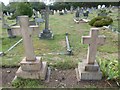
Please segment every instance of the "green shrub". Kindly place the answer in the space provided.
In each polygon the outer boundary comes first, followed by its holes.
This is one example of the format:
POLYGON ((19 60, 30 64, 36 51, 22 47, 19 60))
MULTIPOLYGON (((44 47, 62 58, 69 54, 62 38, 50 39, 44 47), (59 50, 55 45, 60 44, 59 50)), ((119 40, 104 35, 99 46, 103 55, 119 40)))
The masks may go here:
POLYGON ((111 24, 113 22, 112 18, 105 16, 106 17, 99 16, 94 18, 89 22, 89 25, 97 27, 107 26, 111 24))

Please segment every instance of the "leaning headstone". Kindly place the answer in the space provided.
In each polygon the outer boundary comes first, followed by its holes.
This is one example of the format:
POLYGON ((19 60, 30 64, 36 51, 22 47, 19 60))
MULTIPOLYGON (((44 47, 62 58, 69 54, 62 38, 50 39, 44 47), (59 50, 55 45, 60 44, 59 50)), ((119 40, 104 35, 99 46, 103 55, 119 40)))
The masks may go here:
POLYGON ((27 78, 32 79, 37 79, 44 80, 46 79, 46 75, 48 71, 48 69, 47 62, 42 62, 41 57, 36 57, 34 53, 34 47, 33 49, 32 39, 28 29, 29 29, 29 27, 28 16, 22 16, 18 17, 20 18, 20 24, 21 30, 20 28, 23 40, 23 43, 25 51, 25 56, 21 62, 20 63, 20 68, 17 70, 16 75, 16 76, 24 79, 29 79, 27 78))
POLYGON ((103 45, 105 42, 105 36, 101 36, 97 35, 99 34, 99 29, 97 28, 91 28, 90 35, 91 36, 83 36, 82 38, 83 44, 89 44, 88 49, 87 60, 83 60, 83 62, 78 64, 78 68, 76 70, 77 77, 78 81, 83 80, 101 80, 102 78, 102 72, 101 72, 98 64, 96 60, 97 46, 99 45, 103 45))

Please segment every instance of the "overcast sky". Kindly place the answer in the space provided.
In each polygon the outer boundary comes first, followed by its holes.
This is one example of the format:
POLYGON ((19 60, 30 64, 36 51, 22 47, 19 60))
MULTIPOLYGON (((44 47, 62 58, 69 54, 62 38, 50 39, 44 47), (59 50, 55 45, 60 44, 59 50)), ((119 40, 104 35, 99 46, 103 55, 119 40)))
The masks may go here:
POLYGON ((9 4, 9 0, 0 0, 2 2, 6 5, 9 4))

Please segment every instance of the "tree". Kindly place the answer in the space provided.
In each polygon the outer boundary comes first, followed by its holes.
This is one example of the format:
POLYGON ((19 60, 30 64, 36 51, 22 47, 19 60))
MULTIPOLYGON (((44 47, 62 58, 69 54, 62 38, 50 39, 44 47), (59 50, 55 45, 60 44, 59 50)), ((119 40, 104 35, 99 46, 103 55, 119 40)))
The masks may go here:
POLYGON ((33 14, 33 11, 30 4, 26 2, 22 2, 18 3, 18 4, 16 8, 15 15, 17 16, 24 15, 28 15, 30 18, 33 14))

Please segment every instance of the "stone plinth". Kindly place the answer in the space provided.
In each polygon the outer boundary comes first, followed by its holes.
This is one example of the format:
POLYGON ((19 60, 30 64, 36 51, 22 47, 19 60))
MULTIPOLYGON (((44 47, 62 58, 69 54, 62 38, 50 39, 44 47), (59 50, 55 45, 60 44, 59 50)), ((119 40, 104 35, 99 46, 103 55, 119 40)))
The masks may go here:
POLYGON ((29 62, 25 60, 25 58, 22 60, 20 64, 21 64, 21 66, 16 73, 16 76, 24 79, 29 79, 27 78, 32 79, 36 79, 45 80, 46 78, 47 71, 48 69, 47 62, 42 62, 41 57, 37 57, 36 59, 37 60, 33 62, 31 61, 29 62))
POLYGON ((44 31, 40 33, 39 37, 41 38, 39 39, 53 39, 53 35, 52 31, 46 32, 44 32, 46 30, 42 30, 44 31))
POLYGON ((84 62, 78 64, 78 68, 76 68, 76 72, 78 81, 83 80, 101 80, 102 78, 102 72, 100 70, 98 63, 96 62, 93 64, 88 64, 86 59, 85 61, 84 59, 84 62))

